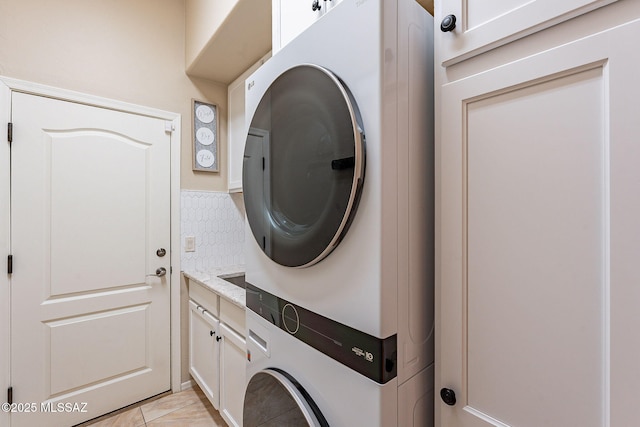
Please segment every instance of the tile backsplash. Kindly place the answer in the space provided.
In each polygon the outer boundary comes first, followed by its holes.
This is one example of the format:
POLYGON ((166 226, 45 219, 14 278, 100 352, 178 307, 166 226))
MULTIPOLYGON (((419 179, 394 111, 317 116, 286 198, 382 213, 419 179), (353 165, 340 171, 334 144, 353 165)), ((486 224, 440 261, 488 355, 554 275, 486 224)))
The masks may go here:
POLYGON ((215 268, 236 265, 241 265, 245 264, 244 245, 245 212, 242 193, 228 193, 181 190, 181 270, 192 270, 205 271, 215 268), (190 236, 195 237, 195 252, 185 252, 185 239, 190 236))

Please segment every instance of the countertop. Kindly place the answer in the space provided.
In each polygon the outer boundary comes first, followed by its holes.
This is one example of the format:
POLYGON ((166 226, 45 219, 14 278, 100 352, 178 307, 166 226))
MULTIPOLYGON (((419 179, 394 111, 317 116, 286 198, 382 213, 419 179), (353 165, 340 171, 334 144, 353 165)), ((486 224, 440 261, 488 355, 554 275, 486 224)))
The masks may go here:
POLYGON ((246 308, 246 294, 245 289, 219 278, 221 276, 240 274, 244 274, 245 270, 244 266, 240 265, 212 269, 207 271, 188 270, 182 271, 185 277, 197 283, 242 308, 246 308))

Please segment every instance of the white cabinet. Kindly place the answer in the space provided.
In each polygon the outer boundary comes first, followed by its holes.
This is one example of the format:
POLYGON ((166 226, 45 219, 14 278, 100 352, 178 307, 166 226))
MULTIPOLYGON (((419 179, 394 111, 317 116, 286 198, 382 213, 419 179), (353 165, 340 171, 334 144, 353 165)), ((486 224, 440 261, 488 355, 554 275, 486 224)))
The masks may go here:
POLYGON ((220 303, 221 336, 220 351, 220 413, 229 426, 242 426, 244 392, 246 373, 246 343, 245 338, 242 334, 245 329, 245 310, 226 300, 221 298, 220 303))
POLYGON ((303 31, 338 4, 341 0, 272 0, 272 53, 276 53, 303 31))
POLYGON ((436 15, 436 23, 441 23, 446 16, 453 15, 456 19, 455 28, 440 37, 438 47, 441 51, 441 58, 445 67, 546 28, 610 3, 617 0, 524 0, 445 0, 441 2, 440 13, 436 15))
POLYGON ((319 0, 320 9, 312 10, 312 0, 303 1, 297 0, 272 0, 272 51, 274 55, 277 52, 305 29, 322 16, 323 12, 324 0, 319 0))
MULTIPOLYGON (((618 2, 588 14, 517 42, 524 52, 538 51, 502 64, 500 53, 487 54, 485 59, 438 69, 437 118, 438 198, 437 217, 439 268, 437 279, 437 358, 436 393, 448 389, 457 395, 451 407, 438 397, 436 404, 436 424, 449 427, 623 426, 636 424, 640 396, 636 389, 640 371, 640 337, 635 329, 640 322, 639 302, 640 202, 637 193, 640 182, 640 125, 634 105, 640 94, 637 71, 636 41, 640 39, 640 2, 618 2), (596 23, 601 27, 586 36, 583 31, 596 23), (555 45, 550 45, 558 34, 563 38, 555 45)), ((437 30, 437 38, 449 37, 437 30)))
POLYGON ((249 125, 245 119, 245 92, 246 88, 245 83, 246 78, 261 66, 271 55, 270 52, 244 72, 234 81, 228 86, 228 109, 229 113, 228 122, 228 188, 229 192, 242 192, 242 169, 245 143, 249 125))
POLYGON ((246 342, 244 337, 224 324, 221 324, 220 334, 222 339, 220 349, 220 406, 219 411, 229 426, 242 426, 244 396, 246 373, 246 342))
POLYGON ((189 303, 190 308, 189 319, 190 334, 189 345, 189 372, 216 409, 219 409, 219 389, 218 385, 219 373, 219 346, 216 339, 219 337, 219 321, 208 312, 201 306, 191 300, 189 303))
POLYGON ((196 382, 229 426, 242 426, 242 418, 246 372, 246 351, 244 309, 215 294, 191 280, 189 281, 190 313, 189 371, 196 382))

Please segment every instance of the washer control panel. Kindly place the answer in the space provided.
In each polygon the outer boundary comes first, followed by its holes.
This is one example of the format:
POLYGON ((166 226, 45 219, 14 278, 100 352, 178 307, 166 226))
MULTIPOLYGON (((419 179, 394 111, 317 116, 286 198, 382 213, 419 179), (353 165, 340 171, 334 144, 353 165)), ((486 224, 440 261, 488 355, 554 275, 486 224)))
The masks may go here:
POLYGON ((397 334, 384 338, 378 338, 313 312, 269 293, 247 282, 246 289, 246 301, 247 307, 274 325, 319 351, 378 383, 383 384, 397 376, 397 334))

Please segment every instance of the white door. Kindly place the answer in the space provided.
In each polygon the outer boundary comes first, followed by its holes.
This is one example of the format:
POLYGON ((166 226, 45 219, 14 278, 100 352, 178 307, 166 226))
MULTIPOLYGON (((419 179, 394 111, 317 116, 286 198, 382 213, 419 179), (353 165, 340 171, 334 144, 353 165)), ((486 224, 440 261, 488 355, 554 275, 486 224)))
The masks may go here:
POLYGON ((640 271, 637 267, 640 256, 640 122, 635 104, 640 95, 637 73, 637 42, 640 38, 639 20, 495 69, 443 86, 441 94, 440 159, 441 172, 439 301, 440 305, 437 392, 445 388, 450 405, 436 401, 442 427, 516 426, 521 427, 613 427, 635 425, 640 401, 636 383, 640 377, 640 310, 640 271))
POLYGON ((439 27, 445 17, 452 15, 456 17, 455 28, 440 38, 440 56, 445 66, 450 65, 564 21, 618 0, 454 0, 444 0, 436 3, 435 21, 439 27))
POLYGON ((12 102, 13 139, 12 148, 12 252, 14 259, 11 281, 12 322, 11 373, 14 402, 37 403, 37 413, 12 414, 12 426, 69 426, 170 389, 169 341, 170 201, 170 139, 163 120, 14 92, 12 102), (167 275, 156 276, 156 269, 166 269, 167 275))

